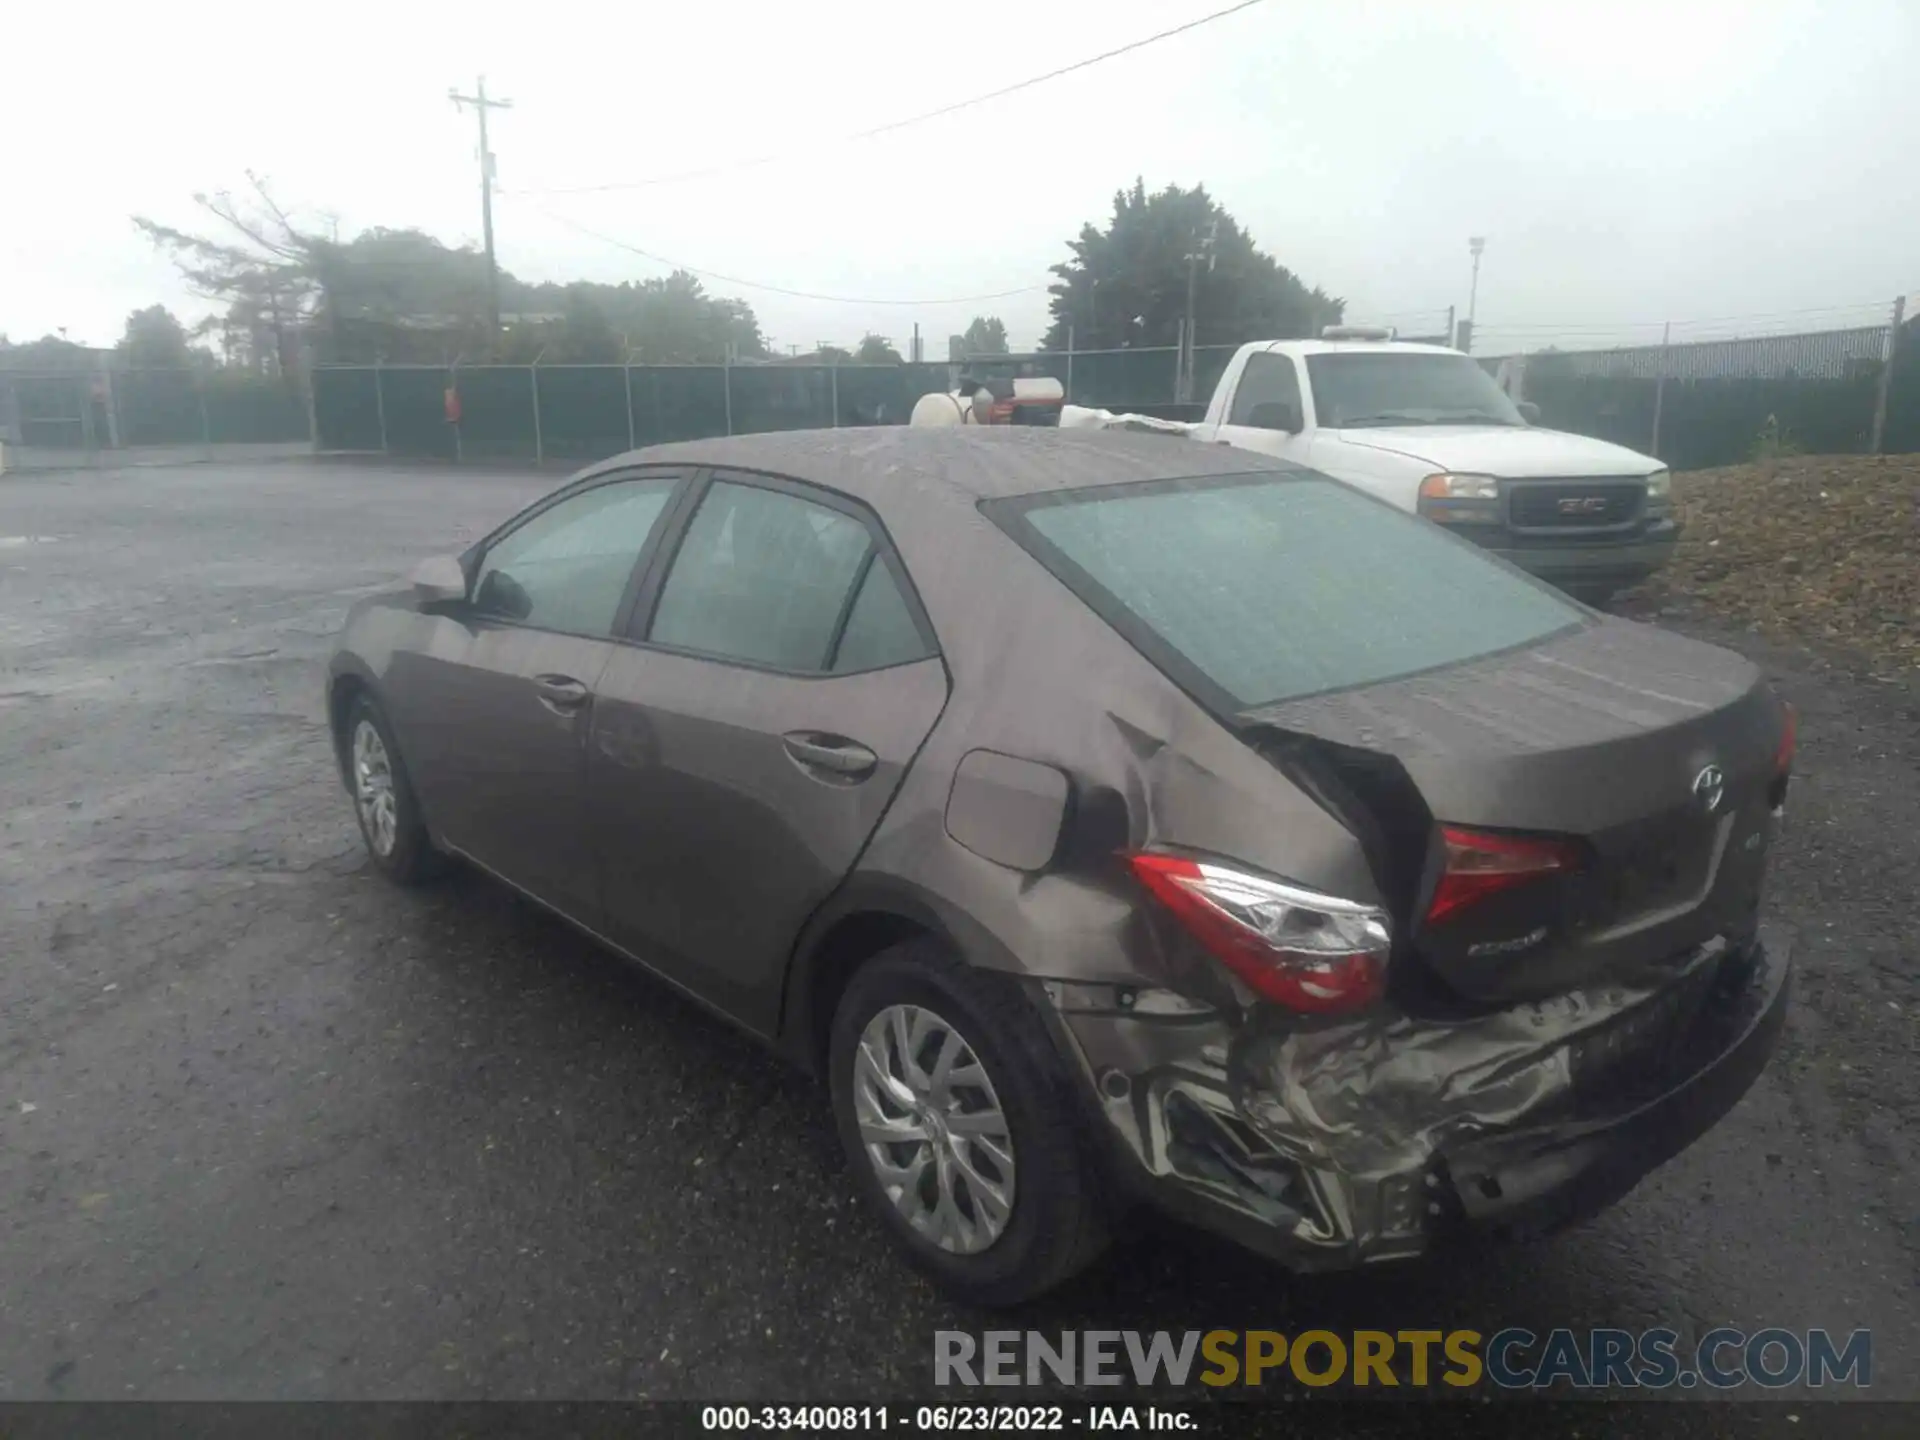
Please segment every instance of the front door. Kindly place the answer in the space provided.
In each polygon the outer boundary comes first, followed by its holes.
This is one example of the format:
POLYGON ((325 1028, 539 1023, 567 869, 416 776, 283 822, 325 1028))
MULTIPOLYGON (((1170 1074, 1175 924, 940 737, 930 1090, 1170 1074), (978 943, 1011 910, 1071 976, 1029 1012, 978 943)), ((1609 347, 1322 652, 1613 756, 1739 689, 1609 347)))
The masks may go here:
POLYGON ((631 628, 641 642, 618 647, 600 678, 588 755, 588 805, 599 849, 610 937, 691 990, 764 1033, 775 1025, 785 964, 798 929, 851 868, 946 700, 947 676, 908 580, 869 515, 843 496, 774 479, 717 476, 694 507, 669 568, 640 598, 631 628))
POLYGON ((1302 464, 1307 463, 1311 444, 1303 392, 1295 359, 1285 354, 1257 353, 1249 357, 1233 393, 1231 407, 1214 436, 1218 441, 1302 464))
POLYGON ((538 899, 593 927, 600 923, 598 880, 582 808, 586 747, 598 683, 616 647, 613 637, 629 605, 642 556, 680 481, 677 474, 618 479, 567 494, 490 543, 479 561, 471 602, 445 621, 429 646, 407 658, 414 674, 396 678, 395 692, 406 694, 422 804, 443 841, 538 899))

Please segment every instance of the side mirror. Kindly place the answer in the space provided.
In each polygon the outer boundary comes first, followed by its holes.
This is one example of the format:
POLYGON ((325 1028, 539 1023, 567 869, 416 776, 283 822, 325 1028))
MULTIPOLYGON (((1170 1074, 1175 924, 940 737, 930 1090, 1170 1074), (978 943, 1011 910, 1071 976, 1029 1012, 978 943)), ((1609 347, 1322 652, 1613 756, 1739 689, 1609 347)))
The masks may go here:
POLYGON ((488 573, 474 597, 474 607, 480 614, 523 622, 532 615, 533 602, 530 596, 512 576, 503 570, 493 570, 488 573))
POLYGON ((458 558, 447 555, 430 557, 416 567, 411 576, 411 582, 417 599, 423 605, 442 605, 455 602, 463 602, 467 596, 467 578, 458 558))
POLYGON ((1522 400, 1516 402, 1516 407, 1525 421, 1530 425, 1537 425, 1540 419, 1541 412, 1539 406, 1533 402, 1522 400))
POLYGON ((1298 434, 1305 426, 1297 402, 1271 401, 1254 405, 1248 415, 1248 425, 1254 428, 1298 434))

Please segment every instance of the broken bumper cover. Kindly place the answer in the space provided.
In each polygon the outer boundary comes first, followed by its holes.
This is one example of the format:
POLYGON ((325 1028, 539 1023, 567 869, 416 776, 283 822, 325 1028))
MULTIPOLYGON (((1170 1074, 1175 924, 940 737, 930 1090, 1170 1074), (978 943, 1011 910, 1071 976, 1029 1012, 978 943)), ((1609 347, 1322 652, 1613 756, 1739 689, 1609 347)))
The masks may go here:
POLYGON ((1789 944, 1770 930, 1742 949, 1717 941, 1681 959, 1656 983, 1602 988, 1446 1024, 1393 1014, 1287 1031, 1237 1026, 1161 992, 1051 985, 1046 990, 1120 1153, 1122 1178, 1152 1204, 1301 1270, 1337 1269, 1412 1256, 1476 1235, 1500 1238, 1545 1234, 1603 1209, 1717 1123, 1756 1081, 1778 1043, 1790 990, 1789 944))

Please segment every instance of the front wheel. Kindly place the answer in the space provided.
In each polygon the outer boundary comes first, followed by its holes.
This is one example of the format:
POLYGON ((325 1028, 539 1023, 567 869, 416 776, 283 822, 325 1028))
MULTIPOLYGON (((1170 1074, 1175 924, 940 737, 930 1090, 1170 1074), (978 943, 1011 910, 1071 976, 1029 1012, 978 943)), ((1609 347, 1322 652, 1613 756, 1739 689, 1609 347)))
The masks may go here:
POLYGON ((1605 609, 1622 587, 1612 584, 1568 583, 1559 587, 1570 597, 1594 609, 1605 609))
POLYGON ((915 1265, 958 1299, 990 1307, 1017 1304, 1064 1282, 1098 1255, 1108 1234, 1088 1145, 1076 1119, 1065 1070, 1042 1025, 1008 978, 971 971, 931 941, 909 941, 878 956, 856 974, 836 1010, 828 1056, 836 1125, 859 1189, 915 1265))
POLYGON ((372 861, 387 877, 403 885, 418 884, 435 877, 444 868, 444 857, 433 847, 416 798, 389 725, 376 702, 364 694, 355 701, 349 713, 346 734, 348 777, 360 830, 372 861))

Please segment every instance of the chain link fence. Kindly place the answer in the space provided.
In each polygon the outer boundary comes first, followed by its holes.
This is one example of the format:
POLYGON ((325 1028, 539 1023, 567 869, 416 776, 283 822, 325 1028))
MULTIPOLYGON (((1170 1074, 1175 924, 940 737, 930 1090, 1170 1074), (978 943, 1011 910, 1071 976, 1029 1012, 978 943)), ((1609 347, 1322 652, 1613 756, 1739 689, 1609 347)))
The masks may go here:
MULTIPOLYGON (((1170 407, 1176 394, 1178 351, 1169 347, 1095 352, 1043 352, 972 357, 963 362, 874 365, 795 363, 716 365, 321 366, 313 373, 315 441, 318 450, 461 459, 586 460, 666 441, 778 430, 903 424, 920 396, 948 388, 957 369, 986 376, 1045 375, 1061 380, 1071 402, 1129 409, 1170 407)), ((1202 347, 1195 357, 1200 384, 1210 389, 1235 347, 1202 347)))
POLYGON ((212 454, 240 449, 250 453, 309 447, 313 430, 306 395, 299 383, 216 369, 113 369, 86 371, 38 372, 0 370, 0 437, 19 455, 58 466, 103 462, 133 452, 212 454))
POLYGON ((1514 394, 1539 406, 1542 425, 1606 439, 1661 458, 1678 470, 1738 464, 1764 454, 1904 452, 1920 449, 1920 329, 1910 323, 1897 332, 1890 324, 1775 336, 1587 351, 1548 351, 1484 358, 1480 362, 1514 394))
MULTIPOLYGON (((988 376, 1046 375, 1061 380, 1071 403, 1196 419, 1236 347, 1210 345, 1193 355, 1196 404, 1178 404, 1180 355, 1175 347, 976 356, 957 364, 841 365, 809 362, 718 365, 321 366, 312 371, 310 396, 298 383, 217 369, 37 373, 0 370, 0 438, 51 463, 121 463, 133 450, 190 457, 320 451, 468 460, 586 461, 655 443, 758 431, 901 424, 921 395, 947 389, 959 368, 988 376)), ((1485 357, 1480 362, 1511 392, 1540 406, 1543 425, 1608 439, 1688 469, 1741 462, 1761 449, 1854 454, 1871 450, 1920 451, 1920 325, 1909 323, 1898 333, 1887 325, 1753 339, 1485 357)))

